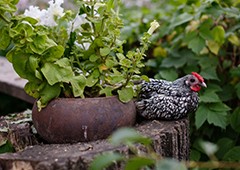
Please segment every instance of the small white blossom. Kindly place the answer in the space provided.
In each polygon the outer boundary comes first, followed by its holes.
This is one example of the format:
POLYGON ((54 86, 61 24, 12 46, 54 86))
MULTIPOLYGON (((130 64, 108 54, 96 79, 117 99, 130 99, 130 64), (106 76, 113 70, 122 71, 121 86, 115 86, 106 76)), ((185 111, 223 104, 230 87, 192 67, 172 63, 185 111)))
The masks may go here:
POLYGON ((152 35, 155 30, 160 26, 158 22, 155 20, 152 22, 151 21, 150 27, 147 33, 151 35, 152 35))
POLYGON ((72 22, 71 20, 68 24, 68 33, 69 35, 71 31, 72 32, 79 28, 80 28, 81 25, 86 23, 89 22, 86 18, 86 14, 79 15, 77 14, 75 18, 74 18, 72 22))

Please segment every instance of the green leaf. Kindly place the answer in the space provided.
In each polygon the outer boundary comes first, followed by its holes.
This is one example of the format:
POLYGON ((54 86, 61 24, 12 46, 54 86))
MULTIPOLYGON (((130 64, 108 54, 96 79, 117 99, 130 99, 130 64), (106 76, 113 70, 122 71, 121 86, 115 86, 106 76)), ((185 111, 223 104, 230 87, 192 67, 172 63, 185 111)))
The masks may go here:
POLYGON ((232 109, 230 107, 225 104, 221 102, 217 102, 219 103, 210 103, 208 106, 210 110, 220 112, 224 112, 229 111, 232 109))
POLYGON ((132 100, 133 96, 133 89, 130 87, 124 87, 126 88, 122 88, 122 89, 117 91, 117 92, 119 96, 120 101, 125 102, 130 102, 128 101, 132 100))
POLYGON ((68 58, 63 58, 58 60, 54 63, 60 66, 61 67, 70 67, 70 63, 68 58))
POLYGON ((56 83, 60 82, 64 82, 69 83, 73 76, 74 75, 71 67, 69 62, 67 58, 62 58, 64 59, 59 60, 54 63, 45 63, 42 68, 41 70, 43 74, 47 80, 50 85, 54 85, 56 83))
POLYGON ((114 0, 109 0, 107 3, 107 10, 109 11, 114 8, 114 0))
POLYGON ((16 52, 18 53, 13 53, 12 58, 13 67, 14 69, 20 77, 26 79, 30 81, 38 81, 38 80, 35 76, 35 70, 32 70, 31 67, 30 63, 31 65, 29 58, 30 58, 29 54, 22 53, 16 52))
POLYGON ((200 105, 198 109, 195 114, 195 124, 198 130, 200 128, 207 119, 207 117, 209 110, 205 105, 200 105))
POLYGON ((199 61, 198 61, 200 65, 202 70, 208 69, 211 68, 216 69, 216 68, 219 63, 217 62, 219 62, 217 57, 213 56, 213 57, 205 55, 203 57, 202 55, 200 59, 199 57, 199 61))
POLYGON ((120 61, 120 65, 121 65, 128 68, 132 67, 132 61, 126 58, 125 58, 121 60, 120 61))
POLYGON ((45 51, 43 56, 42 56, 46 63, 47 62, 54 62, 58 60, 63 56, 64 52, 64 47, 60 45, 56 45, 58 46, 53 46, 49 48, 45 51))
POLYGON ((193 19, 193 15, 186 13, 181 13, 183 14, 178 15, 175 17, 173 17, 171 23, 170 28, 172 29, 177 26, 181 25, 193 19))
POLYGON ((150 166, 154 164, 155 162, 155 160, 150 158, 144 157, 135 157, 128 159, 128 160, 124 168, 126 170, 138 170, 147 166, 150 166))
POLYGON ((150 145, 152 143, 151 139, 143 136, 139 134, 136 130, 129 128, 120 128, 110 136, 110 142, 115 145, 124 144, 141 143, 145 145, 150 145))
POLYGON ((199 151, 192 149, 191 148, 190 156, 190 160, 195 161, 199 161, 201 157, 201 153, 199 151))
POLYGON ((141 79, 147 82, 149 82, 150 81, 148 76, 146 75, 141 75, 141 79))
POLYGON ((240 98, 240 82, 235 86, 236 89, 236 93, 239 100, 240 98))
POLYGON ((207 119, 210 125, 211 124, 215 124, 213 125, 223 128, 221 129, 225 129, 227 125, 227 116, 226 118, 227 113, 225 112, 212 112, 210 113, 209 111, 207 118, 207 119))
POLYGON ((103 88, 101 91, 100 89, 100 94, 105 94, 105 96, 112 96, 112 94, 113 88, 111 87, 107 87, 103 88))
POLYGON ((29 95, 37 99, 37 98, 41 97, 40 96, 38 88, 39 90, 39 84, 34 81, 35 82, 27 82, 27 83, 24 88, 24 89, 28 95, 29 95))
POLYGON ((206 103, 221 102, 220 98, 219 97, 216 93, 211 91, 209 92, 210 91, 205 91, 205 93, 204 94, 200 96, 200 101, 206 103))
POLYGON ((96 71, 95 69, 89 77, 87 77, 87 86, 89 87, 93 87, 99 80, 99 78, 100 74, 98 69, 96 69, 96 71))
POLYGON ((110 68, 111 68, 117 65, 118 64, 117 61, 112 60, 114 59, 108 58, 107 58, 105 62, 107 67, 110 68))
POLYGON ((222 89, 219 85, 211 83, 210 81, 207 85, 207 89, 212 92, 221 92, 222 90, 222 89))
POLYGON ((117 53, 116 56, 117 56, 119 60, 121 60, 125 58, 124 54, 120 53, 117 53))
POLYGON ((60 84, 56 84, 52 86, 46 83, 45 84, 45 85, 41 91, 40 89, 40 93, 39 91, 41 97, 40 98, 37 102, 38 109, 40 110, 47 105, 49 101, 53 99, 58 97, 60 95, 61 89, 60 84))
POLYGON ((33 73, 34 72, 35 72, 39 66, 38 66, 40 59, 32 55, 29 57, 29 65, 33 73))
POLYGON ((215 41, 216 42, 220 45, 222 45, 225 41, 225 31, 223 27, 221 26, 217 26, 212 29, 212 34, 215 41))
POLYGON ((187 168, 183 163, 179 162, 176 160, 168 158, 161 160, 159 160, 156 165, 156 170, 187 170, 187 168))
POLYGON ((187 63, 187 58, 185 57, 168 57, 164 59, 161 64, 162 67, 167 68, 172 67, 179 68, 183 66, 187 63))
POLYGON ((212 40, 208 40, 210 41, 206 41, 208 42, 206 43, 209 49, 213 54, 218 55, 218 53, 220 49, 221 45, 220 45, 216 42, 212 40))
POLYGON ((79 97, 84 98, 84 94, 83 96, 85 85, 86 87, 86 80, 85 76, 81 75, 77 75, 79 76, 75 76, 70 80, 71 86, 72 84, 73 93, 74 97, 78 97, 81 96, 79 97))
POLYGON ((240 107, 237 107, 232 114, 230 118, 230 124, 233 129, 237 132, 240 133, 240 107))
POLYGON ((115 85, 116 84, 126 81, 125 77, 123 76, 125 75, 112 74, 114 75, 110 75, 110 80, 109 80, 111 84, 115 85))
POLYGON ((191 31, 187 33, 183 40, 184 40, 184 42, 188 44, 191 40, 195 39, 198 35, 198 32, 196 31, 191 31))
POLYGON ((99 58, 99 56, 95 54, 92 54, 89 58, 90 61, 92 62, 96 62, 99 58))
POLYGON ((231 34, 228 38, 228 39, 233 45, 240 46, 240 40, 237 35, 233 34, 231 34))
POLYGON ((14 148, 10 141, 6 141, 6 143, 5 144, 0 146, 0 153, 13 152, 14 152, 14 148))
POLYGON ((175 80, 178 76, 178 75, 175 69, 168 69, 166 70, 160 70, 159 73, 163 79, 171 81, 175 80))
POLYGON ((12 56, 12 61, 14 69, 20 77, 25 78, 27 78, 29 73, 29 71, 27 69, 28 58, 29 56, 25 54, 17 53, 16 55, 12 56))
POLYGON ((190 41, 189 40, 188 47, 189 48, 194 52, 197 54, 201 54, 200 53, 205 46, 205 40, 199 36, 197 36, 194 38, 190 41))
POLYGON ((213 20, 212 19, 208 19, 204 21, 200 26, 199 30, 199 34, 203 39, 208 40, 212 40, 213 38, 212 31, 211 33, 211 28, 213 24, 213 20))
POLYGON ((1 28, 0 31, 0 36, 1 34, 0 39, 0 50, 5 50, 9 45, 11 41, 11 37, 9 35, 9 31, 8 33, 7 27, 3 27, 5 28, 1 28))
POLYGON ((210 80, 219 80, 218 76, 216 72, 216 68, 215 70, 214 66, 211 67, 203 69, 202 70, 200 73, 200 75, 202 75, 205 79, 210 80))
POLYGON ((107 47, 103 47, 105 48, 100 48, 100 55, 102 56, 106 56, 110 53, 111 49, 107 47))
POLYGON ((240 66, 236 67, 235 67, 230 70, 230 72, 231 76, 236 77, 240 77, 240 66))
POLYGON ((50 48, 58 45, 53 41, 54 40, 48 38, 47 35, 39 35, 35 37, 33 43, 30 44, 30 47, 32 51, 40 55, 41 55, 50 48))
POLYGON ((94 75, 92 74, 88 77, 87 78, 86 86, 88 87, 92 87, 97 83, 99 79, 98 78, 94 78, 94 75))
POLYGON ((101 154, 94 158, 95 159, 91 162, 89 170, 100 170, 106 168, 115 162, 123 160, 124 158, 121 154, 112 152, 109 152, 101 154))
POLYGON ((26 43, 27 40, 28 42, 28 38, 32 36, 34 33, 34 29, 32 25, 27 21, 21 21, 19 22, 18 22, 16 26, 9 30, 9 34, 12 38, 12 39, 16 40, 13 42, 15 43, 22 46, 22 45, 26 43))
POLYGON ((218 157, 218 158, 222 159, 227 152, 233 147, 234 147, 235 143, 232 139, 228 138, 224 138, 226 137, 219 139, 217 143, 219 149, 218 150, 216 154, 218 157))
POLYGON ((229 161, 239 161, 240 159, 240 146, 236 146, 231 149, 224 155, 223 159, 229 161))

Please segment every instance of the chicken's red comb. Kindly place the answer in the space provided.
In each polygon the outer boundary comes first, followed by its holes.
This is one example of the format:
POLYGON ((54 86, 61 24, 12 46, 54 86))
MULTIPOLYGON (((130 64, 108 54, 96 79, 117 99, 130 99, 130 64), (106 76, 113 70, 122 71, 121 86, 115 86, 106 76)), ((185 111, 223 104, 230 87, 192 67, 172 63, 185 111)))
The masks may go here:
POLYGON ((192 76, 193 74, 200 82, 204 82, 204 80, 202 76, 195 72, 192 72, 192 76))

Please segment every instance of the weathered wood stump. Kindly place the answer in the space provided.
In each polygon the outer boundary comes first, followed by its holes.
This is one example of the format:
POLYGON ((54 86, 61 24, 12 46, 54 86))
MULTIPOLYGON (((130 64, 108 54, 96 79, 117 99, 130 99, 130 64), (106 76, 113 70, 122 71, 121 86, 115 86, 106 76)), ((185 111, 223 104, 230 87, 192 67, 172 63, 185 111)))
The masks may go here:
MULTIPOLYGON (((126 146, 114 146, 110 144, 107 140, 99 140, 93 142, 70 144, 40 144, 26 147, 24 150, 14 153, 6 153, 0 155, 0 169, 23 169, 29 170, 33 169, 40 170, 45 170, 67 169, 65 170, 82 169, 80 170, 88 169, 90 163, 96 155, 102 153, 106 151, 117 151, 126 154, 126 155, 131 154, 126 146)), ((189 156, 189 123, 188 119, 183 119, 176 121, 151 121, 139 124, 134 127, 138 132, 145 136, 149 137, 153 139, 153 147, 155 151, 164 157, 171 157, 180 160, 188 160, 189 156)), ((112 166, 111 169, 121 169, 121 166, 117 165, 112 166)), ((32 144, 27 140, 26 140, 28 144, 32 144)), ((29 134, 24 134, 29 137, 29 134)), ((31 133, 30 129, 28 133, 31 133)))

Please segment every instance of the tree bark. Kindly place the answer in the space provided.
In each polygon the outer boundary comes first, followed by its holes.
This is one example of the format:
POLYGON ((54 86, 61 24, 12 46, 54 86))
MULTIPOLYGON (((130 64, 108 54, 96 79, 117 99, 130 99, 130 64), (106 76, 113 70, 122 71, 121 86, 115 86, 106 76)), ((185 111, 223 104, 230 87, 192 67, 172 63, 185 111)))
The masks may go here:
MULTIPOLYGON (((31 131, 29 126, 23 126, 26 128, 22 134, 26 135, 25 137, 17 135, 17 130, 12 134, 7 136, 14 139, 15 143, 22 145, 17 153, 6 153, 0 155, 0 169, 5 169, 44 170, 74 170, 79 169, 83 170, 88 169, 90 163, 94 158, 98 154, 102 153, 106 151, 117 151, 126 155, 131 154, 126 146, 114 146, 110 144, 107 140, 101 140, 90 142, 85 143, 67 144, 39 144, 27 147, 23 150, 21 150, 23 146, 29 145, 36 144, 36 137, 32 138, 34 136, 31 131)), ((143 135, 149 137, 153 139, 153 147, 156 152, 164 157, 169 157, 174 158, 180 160, 189 160, 189 123, 188 119, 182 119, 177 121, 150 121, 138 124, 134 128, 143 135)), ((115 170, 122 169, 122 165, 116 164, 109 168, 115 170)), ((19 130, 21 131, 21 127, 19 130)))

